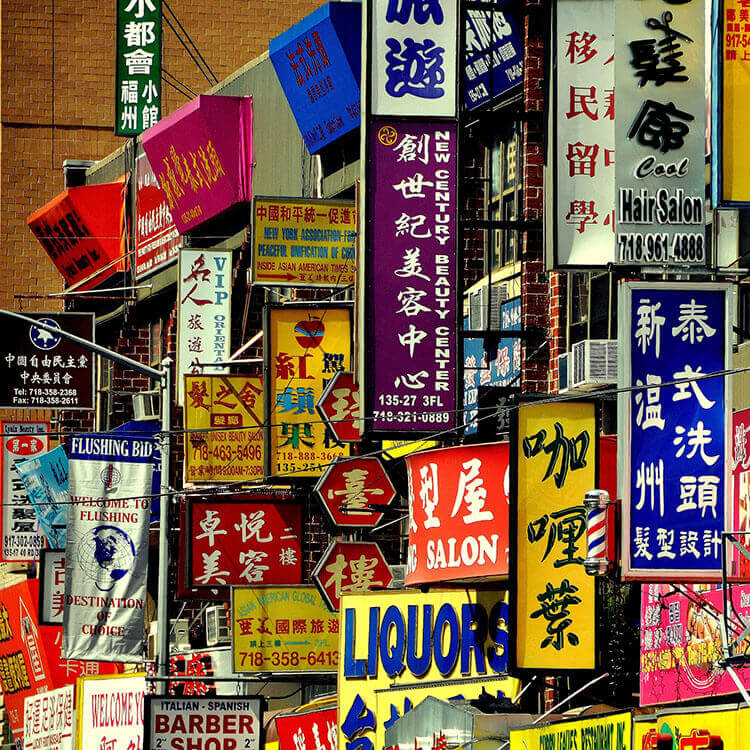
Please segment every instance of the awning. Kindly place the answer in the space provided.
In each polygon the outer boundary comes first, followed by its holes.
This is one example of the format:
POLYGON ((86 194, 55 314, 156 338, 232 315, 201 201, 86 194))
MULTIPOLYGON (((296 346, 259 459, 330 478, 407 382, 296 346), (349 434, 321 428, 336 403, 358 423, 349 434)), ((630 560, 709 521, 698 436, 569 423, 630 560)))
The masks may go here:
POLYGON ((118 271, 125 268, 124 254, 125 242, 125 177, 115 182, 103 184, 69 188, 28 217, 27 224, 44 248, 69 286, 89 278, 80 288, 88 290, 99 285, 118 271))
POLYGON ((182 235, 238 203, 249 203, 252 196, 251 182, 253 155, 252 146, 252 97, 200 95, 143 133, 142 144, 161 188, 167 198, 174 223, 182 235))

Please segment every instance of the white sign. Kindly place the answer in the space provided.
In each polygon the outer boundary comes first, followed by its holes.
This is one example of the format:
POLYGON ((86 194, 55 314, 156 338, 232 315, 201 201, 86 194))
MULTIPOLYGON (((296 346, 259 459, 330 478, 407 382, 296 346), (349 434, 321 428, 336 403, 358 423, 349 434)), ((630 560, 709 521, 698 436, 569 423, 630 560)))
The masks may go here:
POLYGON ((70 684, 63 687, 40 694, 26 696, 24 703, 24 750, 73 750, 74 744, 73 731, 74 685, 70 684))
POLYGON ((70 442, 69 479, 70 499, 67 520, 66 573, 62 652, 63 657, 110 661, 140 661, 142 657, 149 539, 150 495, 152 483, 154 440, 150 438, 118 437, 116 433, 73 436, 70 442))
POLYGON ((260 750, 262 727, 261 703, 259 699, 247 698, 193 698, 187 699, 148 696, 147 701, 146 750, 260 750))
POLYGON ((2 466, 0 470, 2 477, 2 546, 0 560, 7 562, 24 562, 36 560, 43 545, 44 539, 39 527, 39 522, 23 482, 16 469, 15 464, 45 453, 49 450, 49 425, 45 422, 0 422, 0 430, 2 434, 2 466))
POLYGON ((40 588, 39 593, 39 622, 43 625, 62 625, 65 596, 65 550, 43 549, 41 553, 39 567, 40 588))
POLYGON ((599 0, 557 0, 554 35, 556 40, 554 144, 555 204, 553 235, 554 267, 605 266, 615 260, 614 209, 615 164, 614 81, 614 17, 611 4, 599 0))
POLYGON ((432 117, 456 117, 456 109, 458 26, 458 3, 454 0, 432 0, 428 2, 413 2, 409 0, 370 0, 371 10, 372 46, 370 65, 372 100, 372 115, 402 115, 432 117))
POLYGON ((193 249, 181 249, 179 259, 179 297, 177 382, 178 404, 184 404, 184 376, 189 374, 224 373, 229 369, 225 366, 210 366, 211 362, 227 361, 230 351, 230 319, 232 252, 225 250, 193 249))

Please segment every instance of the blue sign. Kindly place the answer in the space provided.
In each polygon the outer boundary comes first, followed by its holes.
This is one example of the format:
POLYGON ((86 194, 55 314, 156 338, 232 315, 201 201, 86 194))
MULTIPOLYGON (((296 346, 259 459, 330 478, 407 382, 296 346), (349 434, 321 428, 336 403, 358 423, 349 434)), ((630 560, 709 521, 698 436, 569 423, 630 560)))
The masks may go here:
POLYGON ((628 540, 626 574, 652 576, 679 574, 696 577, 702 572, 721 575, 721 532, 725 529, 727 484, 727 385, 723 377, 701 379, 702 375, 727 369, 729 356, 726 347, 726 289, 696 285, 634 283, 625 286, 625 313, 631 318, 626 330, 629 340, 619 344, 630 360, 630 374, 627 383, 644 388, 620 396, 623 405, 630 408, 623 420, 629 439, 623 442, 625 506, 628 540), (627 308, 627 291, 632 294, 627 308))
POLYGON ((269 50, 272 63, 308 150, 314 153, 360 125, 361 9, 359 2, 329 2, 270 42, 269 50))
POLYGON ((469 10, 466 16, 465 102, 467 110, 471 110, 523 84, 523 46, 512 19, 510 15, 497 11, 469 10))
MULTIPOLYGON (((158 522, 160 518, 161 467, 161 459, 158 439, 154 441, 153 463, 154 467, 152 476, 151 523, 158 522)), ((141 437, 145 434, 153 438, 160 429, 159 420, 132 420, 112 429, 112 431, 120 436, 124 434, 134 437, 141 437)))

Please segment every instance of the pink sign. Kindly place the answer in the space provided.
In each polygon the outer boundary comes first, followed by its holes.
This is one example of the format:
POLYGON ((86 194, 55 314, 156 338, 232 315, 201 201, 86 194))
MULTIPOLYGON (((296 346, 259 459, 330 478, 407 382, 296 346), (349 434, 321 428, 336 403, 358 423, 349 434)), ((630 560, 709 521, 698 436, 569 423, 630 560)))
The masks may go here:
MULTIPOLYGON (((739 692, 731 676, 716 663, 724 654, 720 622, 723 605, 721 588, 707 584, 686 586, 689 596, 678 592, 672 584, 643 584, 641 596, 641 645, 640 706, 670 703, 739 692)), ((731 588, 734 605, 733 621, 740 626, 750 621, 750 585, 736 585, 731 588)), ((750 667, 736 667, 737 672, 745 687, 750 687, 750 667)))
POLYGON ((143 133, 142 138, 143 146, 161 189, 166 196, 174 223, 181 234, 187 233, 194 227, 216 216, 232 206, 251 201, 251 180, 253 156, 252 143, 252 98, 208 95, 200 95, 143 133))
MULTIPOLYGON (((750 409, 733 413, 732 442, 733 511, 733 519, 730 530, 738 533, 734 536, 746 549, 750 549, 750 409)), ((732 548, 730 578, 750 578, 750 560, 741 555, 737 549, 732 548)))

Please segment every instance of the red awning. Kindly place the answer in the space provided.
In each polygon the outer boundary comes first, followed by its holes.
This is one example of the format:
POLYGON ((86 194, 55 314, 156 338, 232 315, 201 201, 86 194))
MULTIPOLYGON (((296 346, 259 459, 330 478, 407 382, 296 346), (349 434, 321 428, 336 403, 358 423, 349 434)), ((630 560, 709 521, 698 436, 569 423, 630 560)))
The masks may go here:
POLYGON ((27 224, 44 248, 69 286, 88 279, 80 288, 85 289, 94 288, 118 271, 125 269, 125 230, 125 177, 115 182, 97 185, 69 188, 28 217, 27 224))

